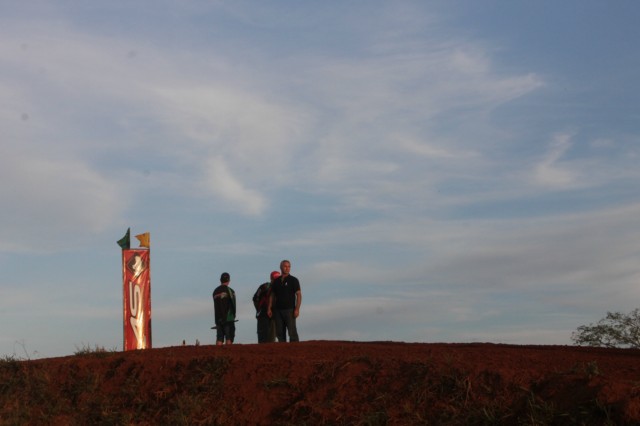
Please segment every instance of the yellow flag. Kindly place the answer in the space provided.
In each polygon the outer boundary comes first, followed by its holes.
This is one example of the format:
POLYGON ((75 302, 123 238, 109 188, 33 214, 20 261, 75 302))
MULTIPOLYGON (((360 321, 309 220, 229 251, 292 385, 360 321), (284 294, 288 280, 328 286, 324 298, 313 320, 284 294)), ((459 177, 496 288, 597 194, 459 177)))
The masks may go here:
POLYGON ((150 246, 150 234, 151 233, 148 232, 134 236, 139 240, 140 243, 140 247, 145 247, 149 248, 150 246))

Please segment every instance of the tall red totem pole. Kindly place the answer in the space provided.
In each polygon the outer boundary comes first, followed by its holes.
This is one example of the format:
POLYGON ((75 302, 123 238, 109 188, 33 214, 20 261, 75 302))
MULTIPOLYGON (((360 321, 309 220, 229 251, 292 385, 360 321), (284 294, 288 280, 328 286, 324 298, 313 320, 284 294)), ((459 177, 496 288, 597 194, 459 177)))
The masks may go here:
POLYGON ((136 236, 140 241, 141 248, 133 249, 129 248, 129 241, 130 229, 118 243, 122 249, 123 293, 123 346, 125 351, 131 350, 152 348, 151 317, 151 295, 150 262, 149 233, 141 234, 136 236))

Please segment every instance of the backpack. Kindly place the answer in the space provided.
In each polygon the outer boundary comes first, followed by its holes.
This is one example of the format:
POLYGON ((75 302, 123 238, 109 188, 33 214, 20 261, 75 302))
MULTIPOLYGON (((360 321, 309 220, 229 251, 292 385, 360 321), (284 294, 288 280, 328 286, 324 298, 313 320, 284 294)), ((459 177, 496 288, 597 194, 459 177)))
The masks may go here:
POLYGON ((256 291, 253 297, 253 303, 256 310, 256 316, 258 316, 262 313, 263 309, 266 309, 268 304, 270 293, 270 284, 272 284, 268 282, 260 285, 256 291))

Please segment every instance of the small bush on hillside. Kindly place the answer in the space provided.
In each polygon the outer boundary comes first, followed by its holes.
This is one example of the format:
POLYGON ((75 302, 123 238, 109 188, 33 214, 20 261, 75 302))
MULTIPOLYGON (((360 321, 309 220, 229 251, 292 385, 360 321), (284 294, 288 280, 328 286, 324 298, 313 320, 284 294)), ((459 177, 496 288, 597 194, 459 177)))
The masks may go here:
POLYGON ((92 355, 100 357, 101 356, 105 356, 111 353, 116 352, 116 349, 108 350, 103 346, 95 345, 93 348, 89 345, 84 345, 79 349, 76 345, 76 350, 73 355, 92 355))

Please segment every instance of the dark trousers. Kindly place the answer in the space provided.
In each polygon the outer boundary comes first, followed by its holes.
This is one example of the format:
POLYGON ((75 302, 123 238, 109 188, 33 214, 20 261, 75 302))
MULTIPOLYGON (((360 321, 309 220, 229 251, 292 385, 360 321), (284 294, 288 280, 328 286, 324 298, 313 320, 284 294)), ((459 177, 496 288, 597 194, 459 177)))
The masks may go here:
POLYGON ((227 342, 233 342, 235 337, 235 326, 234 322, 227 322, 218 326, 216 330, 216 338, 218 342, 225 342, 225 337, 227 342))
POLYGON ((293 315, 293 309, 286 309, 284 310, 273 310, 273 315, 275 319, 276 333, 277 338, 279 342, 286 342, 286 334, 288 330, 289 342, 298 342, 299 340, 296 324, 296 319, 293 315))
POLYGON ((258 343, 266 343, 275 342, 276 338, 275 327, 275 321, 271 318, 269 318, 265 313, 265 315, 257 317, 257 327, 258 343))

